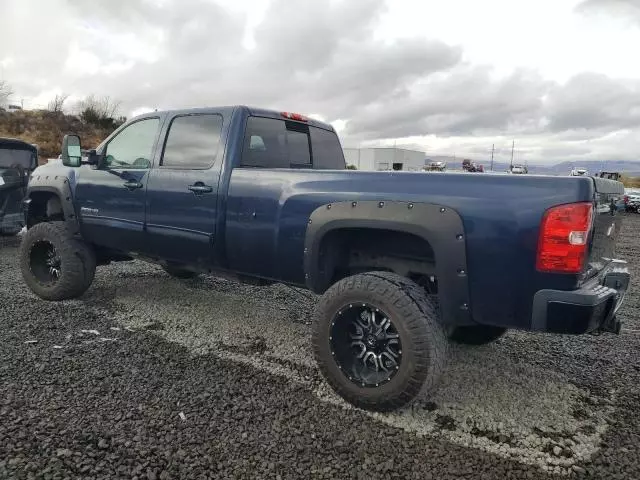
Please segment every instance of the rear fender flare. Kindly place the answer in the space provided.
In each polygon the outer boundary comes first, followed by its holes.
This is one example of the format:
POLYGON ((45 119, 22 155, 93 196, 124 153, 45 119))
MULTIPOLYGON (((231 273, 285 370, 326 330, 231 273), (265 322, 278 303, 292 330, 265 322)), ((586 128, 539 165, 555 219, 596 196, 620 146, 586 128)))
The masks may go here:
POLYGON ((323 204, 314 210, 309 218, 305 236, 304 257, 305 282, 308 288, 317 293, 323 293, 330 285, 331 279, 327 279, 321 270, 320 248, 323 239, 329 232, 345 228, 364 228, 392 230, 412 234, 424 239, 432 246, 436 261, 436 274, 438 279, 439 299, 443 322, 448 325, 460 325, 473 323, 471 319, 466 254, 466 237, 462 220, 458 213, 447 206, 427 203, 387 201, 353 201, 323 204))

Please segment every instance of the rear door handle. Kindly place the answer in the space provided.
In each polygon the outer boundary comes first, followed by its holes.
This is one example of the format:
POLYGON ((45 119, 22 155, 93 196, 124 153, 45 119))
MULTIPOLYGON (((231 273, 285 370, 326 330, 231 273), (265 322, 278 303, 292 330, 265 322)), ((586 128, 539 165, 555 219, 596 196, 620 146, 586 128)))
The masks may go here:
POLYGON ((143 184, 140 182, 133 180, 129 180, 123 184, 126 189, 133 190, 138 189, 143 187, 143 184))
POLYGON ((214 189, 210 186, 205 185, 201 182, 196 182, 195 184, 191 185, 188 186, 188 189, 196 194, 211 193, 214 189))

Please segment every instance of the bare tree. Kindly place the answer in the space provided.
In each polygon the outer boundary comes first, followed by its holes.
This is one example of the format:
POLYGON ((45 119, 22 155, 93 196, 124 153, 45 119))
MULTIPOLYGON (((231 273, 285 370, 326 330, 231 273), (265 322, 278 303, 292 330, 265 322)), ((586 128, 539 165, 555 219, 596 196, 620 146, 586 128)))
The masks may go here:
POLYGON ((54 112, 62 112, 63 110, 64 104, 68 98, 70 96, 67 94, 60 94, 62 95, 57 95, 49 102, 48 106, 48 110, 54 112))
POLYGON ((5 104, 13 93, 9 85, 6 81, 2 80, 0 80, 0 105, 1 105, 5 104))
POLYGON ((89 95, 84 99, 79 102, 79 110, 81 114, 88 112, 100 119, 111 119, 116 118, 120 107, 120 102, 115 100, 108 96, 101 97, 97 97, 93 95, 89 95))

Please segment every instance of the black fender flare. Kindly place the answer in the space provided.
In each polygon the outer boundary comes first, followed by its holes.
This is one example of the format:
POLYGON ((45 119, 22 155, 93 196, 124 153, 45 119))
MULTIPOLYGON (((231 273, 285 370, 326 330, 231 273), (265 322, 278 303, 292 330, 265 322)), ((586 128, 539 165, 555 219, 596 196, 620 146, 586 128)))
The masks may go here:
POLYGON ((73 197, 69 179, 63 175, 41 175, 32 175, 30 179, 26 198, 24 202, 24 209, 25 219, 28 229, 31 225, 28 224, 30 205, 32 201, 32 194, 40 192, 52 193, 57 196, 60 202, 68 229, 74 234, 80 233, 80 227, 73 202, 73 197))
POLYGON ((443 323, 447 325, 457 325, 474 324, 471 319, 466 254, 466 237, 461 217, 455 210, 443 205, 419 202, 381 201, 372 200, 360 201, 350 201, 324 204, 313 211, 309 218, 305 236, 304 257, 305 283, 312 292, 323 293, 330 285, 330 279, 326 279, 321 269, 321 243, 326 234, 337 229, 356 228, 384 229, 413 234, 425 240, 432 246, 436 261, 436 275, 438 280, 439 300, 443 323))

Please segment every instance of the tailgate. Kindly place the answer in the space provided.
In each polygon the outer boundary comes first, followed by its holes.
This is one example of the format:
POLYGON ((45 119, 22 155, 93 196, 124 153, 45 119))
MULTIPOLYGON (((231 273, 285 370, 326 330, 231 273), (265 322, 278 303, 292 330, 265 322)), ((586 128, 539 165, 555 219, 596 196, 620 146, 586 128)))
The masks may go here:
POLYGON ((624 208, 624 185, 620 182, 607 179, 594 177, 595 187, 594 229, 587 267, 587 278, 594 276, 615 258, 615 250, 617 238, 621 227, 622 215, 624 208))

